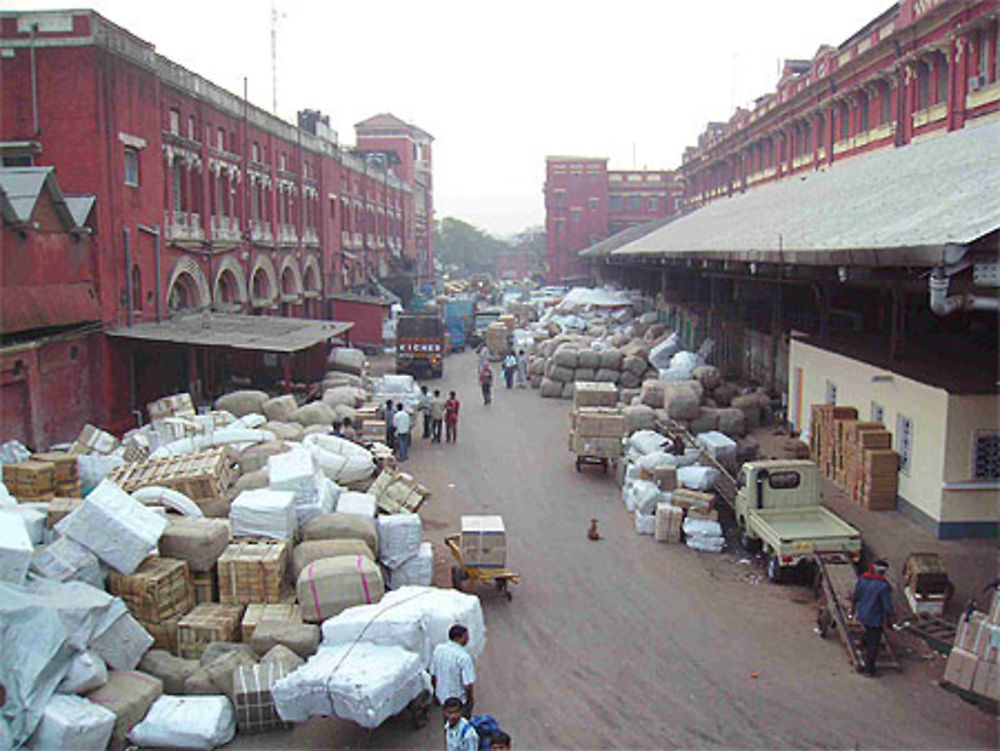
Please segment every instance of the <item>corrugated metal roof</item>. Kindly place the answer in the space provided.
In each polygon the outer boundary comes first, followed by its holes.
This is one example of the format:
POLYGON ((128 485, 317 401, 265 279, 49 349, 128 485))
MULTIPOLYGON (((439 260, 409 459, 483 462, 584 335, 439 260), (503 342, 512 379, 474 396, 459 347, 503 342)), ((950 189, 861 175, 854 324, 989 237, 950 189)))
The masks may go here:
POLYGON ((354 326, 353 322, 324 321, 305 319, 197 312, 177 315, 159 323, 144 323, 107 331, 107 336, 135 340, 284 353, 300 351, 344 334, 354 326))
POLYGON ((612 257, 682 256, 750 261, 867 265, 935 265, 941 262, 946 246, 969 244, 1000 227, 1000 122, 967 125, 964 129, 900 148, 887 148, 843 161, 828 169, 789 178, 727 199, 720 199, 612 252, 612 257))
POLYGON ((587 258, 593 258, 607 256, 614 250, 641 238, 675 220, 678 217, 667 217, 629 227, 583 250, 579 251, 578 255, 587 258))

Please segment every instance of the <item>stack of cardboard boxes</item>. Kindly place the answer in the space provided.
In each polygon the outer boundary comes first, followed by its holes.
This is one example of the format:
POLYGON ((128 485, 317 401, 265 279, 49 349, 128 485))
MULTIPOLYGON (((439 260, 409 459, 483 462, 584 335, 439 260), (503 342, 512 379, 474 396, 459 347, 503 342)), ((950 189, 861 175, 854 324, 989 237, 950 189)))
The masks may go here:
POLYGON ((954 646, 949 655, 943 679, 944 683, 995 701, 1000 700, 1000 661, 997 656, 1000 645, 1000 593, 996 593, 989 614, 975 612, 961 620, 956 635, 954 646))
POLYGON ((616 385, 610 383, 588 382, 577 382, 574 391, 574 408, 571 414, 571 427, 569 435, 569 450, 579 456, 588 456, 613 459, 622 456, 622 442, 626 429, 625 417, 617 407, 618 394, 616 385))
POLYGON ((488 568, 504 568, 506 564, 507 543, 504 523, 501 516, 493 515, 468 515, 461 518, 460 548, 464 565, 471 567, 488 568))
POLYGON ((9 492, 22 503, 49 503, 55 496, 55 468, 52 463, 31 460, 12 464, 3 464, 3 481, 9 492))
POLYGON ((77 457, 73 454, 52 452, 32 455, 33 461, 53 464, 54 493, 57 498, 80 498, 82 489, 79 478, 77 457))
POLYGON ((831 405, 813 405, 810 445, 812 456, 826 476, 846 491, 855 502, 872 511, 895 509, 898 486, 898 454, 891 449, 893 435, 880 423, 857 420, 857 410, 851 407, 838 407, 831 405))
POLYGON ((493 357, 501 357, 507 354, 508 350, 508 339, 510 331, 505 323, 498 321, 488 324, 486 332, 486 344, 490 354, 493 357))

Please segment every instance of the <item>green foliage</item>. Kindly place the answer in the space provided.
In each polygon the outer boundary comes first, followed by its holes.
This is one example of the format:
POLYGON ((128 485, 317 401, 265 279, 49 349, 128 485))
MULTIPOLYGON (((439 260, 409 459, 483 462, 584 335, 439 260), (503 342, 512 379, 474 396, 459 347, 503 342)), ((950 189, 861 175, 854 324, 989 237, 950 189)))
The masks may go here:
POLYGON ((481 273, 495 274, 499 255, 513 250, 527 251, 544 260, 545 254, 545 233, 543 228, 534 226, 519 233, 509 240, 501 240, 468 223, 453 217, 447 217, 435 223, 435 256, 442 264, 458 266, 466 273, 472 274, 481 273))

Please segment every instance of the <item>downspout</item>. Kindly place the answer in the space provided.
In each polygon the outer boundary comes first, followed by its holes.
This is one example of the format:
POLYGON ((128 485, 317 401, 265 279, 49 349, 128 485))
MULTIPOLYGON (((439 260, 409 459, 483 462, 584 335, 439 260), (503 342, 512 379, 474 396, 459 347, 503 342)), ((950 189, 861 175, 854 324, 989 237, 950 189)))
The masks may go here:
POLYGON ((30 30, 31 34, 30 39, 30 64, 31 86, 31 93, 33 124, 34 134, 36 138, 41 132, 39 124, 37 88, 36 49, 36 34, 38 30, 38 23, 32 23, 30 30))
POLYGON ((946 316, 959 311, 974 310, 1000 311, 1000 298, 981 296, 968 293, 948 296, 949 280, 944 267, 935 267, 929 279, 929 304, 932 311, 939 316, 946 316))
POLYGON ((158 225, 149 226, 138 224, 137 229, 153 236, 154 240, 155 272, 155 300, 156 322, 160 323, 162 316, 161 283, 162 270, 161 265, 161 235, 158 225))
POLYGON ((124 236, 125 265, 126 285, 126 325, 131 328, 133 321, 133 317, 132 313, 134 300, 133 299, 134 291, 132 281, 132 262, 130 236, 130 230, 127 227, 123 228, 124 236))

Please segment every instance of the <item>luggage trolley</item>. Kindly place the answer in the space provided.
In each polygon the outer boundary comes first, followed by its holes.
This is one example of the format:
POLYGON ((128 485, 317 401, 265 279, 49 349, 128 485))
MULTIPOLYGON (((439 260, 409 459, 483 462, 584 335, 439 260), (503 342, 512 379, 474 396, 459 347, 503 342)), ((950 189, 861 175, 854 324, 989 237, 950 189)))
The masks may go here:
POLYGON ((512 601, 512 593, 509 588, 510 583, 517 584, 519 580, 519 574, 511 571, 504 567, 483 567, 470 565, 464 560, 460 545, 460 534, 453 534, 445 537, 445 544, 457 562, 451 569, 451 579, 453 588, 464 591, 464 582, 471 581, 477 584, 492 585, 498 593, 506 597, 508 601, 512 601))

